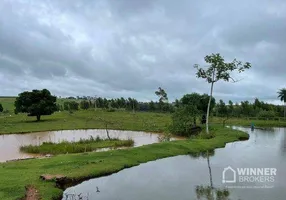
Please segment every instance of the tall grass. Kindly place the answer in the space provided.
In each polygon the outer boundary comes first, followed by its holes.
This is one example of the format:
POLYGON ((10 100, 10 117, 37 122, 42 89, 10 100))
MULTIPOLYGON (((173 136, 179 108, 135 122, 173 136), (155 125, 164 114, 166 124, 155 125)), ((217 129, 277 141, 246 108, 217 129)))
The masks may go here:
POLYGON ((98 137, 95 138, 91 136, 89 139, 81 139, 81 140, 77 142, 73 142, 63 141, 59 143, 45 142, 41 145, 37 146, 33 145, 29 145, 20 147, 20 151, 28 153, 41 154, 51 154, 53 155, 71 153, 77 153, 90 152, 95 151, 102 148, 110 148, 129 147, 134 145, 134 141, 131 139, 124 140, 120 140, 116 138, 106 139, 102 139, 98 137))

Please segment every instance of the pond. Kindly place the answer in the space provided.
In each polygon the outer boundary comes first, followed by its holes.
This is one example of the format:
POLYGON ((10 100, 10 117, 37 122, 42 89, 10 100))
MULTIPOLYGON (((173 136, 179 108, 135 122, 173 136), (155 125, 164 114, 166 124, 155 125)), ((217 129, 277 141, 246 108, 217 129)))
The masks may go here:
MULTIPOLYGON (((91 137, 95 137, 99 136, 101 138, 107 138, 106 130, 96 129, 90 130, 73 130, 53 131, 32 133, 24 134, 20 134, 0 135, 0 162, 3 162, 16 159, 23 159, 36 157, 40 155, 37 155, 24 153, 19 150, 21 146, 26 145, 40 145, 44 142, 52 142, 57 143, 63 141, 78 141, 81 139, 87 139, 91 137)), ((129 131, 109 130, 109 135, 113 138, 126 139, 130 138, 134 140, 134 145, 135 147, 144 145, 159 142, 159 137, 158 139, 159 134, 155 134, 143 132, 133 131, 129 131)))
MULTIPOLYGON (((277 128, 266 130, 256 130, 252 131, 245 128, 237 128, 246 131, 250 133, 250 139, 246 141, 231 143, 227 144, 225 148, 217 149, 213 152, 206 153, 201 156, 192 155, 178 156, 150 162, 131 168, 123 170, 109 176, 93 179, 67 189, 64 193, 63 200, 68 199, 72 199, 70 195, 77 194, 81 194, 82 199, 97 200, 134 200, 157 199, 172 200, 176 199, 185 200, 201 199, 262 200, 286 200, 286 128, 277 128), (223 170, 228 167, 236 168, 273 168, 278 171, 273 176, 273 181, 266 182, 261 179, 243 179, 237 178, 235 183, 222 183, 223 170)), ((233 178, 226 175, 229 180, 233 178)))

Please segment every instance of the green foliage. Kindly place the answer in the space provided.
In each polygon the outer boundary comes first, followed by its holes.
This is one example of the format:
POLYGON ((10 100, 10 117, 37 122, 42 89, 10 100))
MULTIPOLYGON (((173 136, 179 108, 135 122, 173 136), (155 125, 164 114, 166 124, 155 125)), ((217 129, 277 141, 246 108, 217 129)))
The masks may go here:
POLYGON ((84 100, 80 102, 80 108, 84 110, 86 110, 90 108, 90 102, 86 100, 84 100))
POLYGON ((81 139, 80 141, 76 142, 69 142, 65 141, 55 144, 57 143, 46 142, 39 146, 30 145, 21 147, 20 150, 27 153, 42 154, 54 154, 52 155, 71 153, 76 153, 89 152, 94 151, 101 148, 112 148, 125 147, 129 147, 134 145, 134 141, 130 139, 128 140, 120 140, 115 138, 107 139, 102 139, 98 137, 94 138, 92 137, 88 139, 81 139))
POLYGON ((69 111, 75 111, 79 110, 79 103, 75 101, 65 101, 64 104, 64 110, 69 111))
POLYGON ((286 102, 286 88, 283 88, 279 90, 278 93, 278 98, 282 101, 286 102))
POLYGON ((160 86, 158 89, 158 91, 155 91, 155 93, 159 98, 159 104, 158 104, 160 112, 161 111, 168 111, 169 109, 169 107, 167 103, 168 103, 168 98, 167 94, 164 89, 163 90, 160 86))
POLYGON ((169 128, 170 132, 176 135, 182 136, 186 136, 188 137, 194 134, 197 134, 197 130, 199 130, 196 126, 196 118, 193 116, 196 116, 198 113, 196 106, 190 105, 186 105, 178 108, 175 111, 172 115, 172 123, 169 128))
POLYGON ((233 77, 231 76, 231 72, 235 71, 242 72, 246 70, 247 69, 251 68, 251 64, 248 62, 244 63, 244 65, 241 61, 237 61, 235 58, 232 62, 225 62, 224 58, 219 54, 215 54, 207 55, 204 59, 207 64, 209 64, 209 66, 206 70, 202 68, 197 64, 193 65, 197 70, 196 74, 198 78, 203 78, 204 80, 205 78, 208 83, 213 83, 218 81, 221 80, 229 82, 230 81, 234 81, 233 77))
POLYGON ((3 108, 2 104, 0 102, 0 113, 3 112, 4 109, 3 108))
POLYGON ((261 110, 257 115, 257 117, 264 118, 275 118, 273 117, 277 116, 275 112, 273 111, 269 111, 261 110))
MULTIPOLYGON (((197 93, 194 93, 190 94, 186 94, 180 99, 179 104, 185 105, 189 105, 196 106, 197 109, 203 114, 205 114, 207 110, 207 107, 210 96, 206 94, 201 95, 197 93)), ((215 106, 215 97, 214 99, 212 96, 211 101, 210 112, 215 106)))
POLYGON ((218 102, 217 107, 218 116, 222 117, 227 116, 228 116, 229 112, 227 111, 229 111, 226 105, 223 101, 224 100, 219 100, 219 104, 218 102))
POLYGON ((159 102, 167 102, 168 100, 167 94, 164 89, 163 90, 160 86, 158 89, 158 91, 155 91, 155 93, 159 98, 159 102))
POLYGON ((225 62, 224 58, 219 54, 217 53, 218 54, 213 54, 205 56, 205 62, 209 65, 207 69, 199 68, 201 67, 197 64, 193 65, 197 70, 196 76, 199 78, 203 78, 204 79, 209 83, 211 84, 211 88, 210 95, 207 112, 206 121, 206 130, 208 134, 209 132, 209 117, 211 100, 213 92, 214 83, 219 82, 217 81, 222 80, 227 82, 231 81, 235 82, 234 78, 231 76, 231 72, 236 71, 240 73, 251 67, 251 64, 247 61, 244 65, 241 61, 237 61, 235 58, 232 62, 225 62))
POLYGON ((20 93, 15 102, 15 113, 28 113, 28 116, 36 116, 38 122, 40 119, 41 115, 50 115, 56 111, 57 111, 56 99, 58 99, 56 97, 51 95, 50 91, 46 90, 48 89, 45 89, 41 90, 34 90, 31 92, 25 91, 27 92, 20 93))
POLYGON ((283 88, 279 90, 278 93, 278 99, 279 97, 281 101, 284 101, 284 119, 286 116, 286 88, 283 88))

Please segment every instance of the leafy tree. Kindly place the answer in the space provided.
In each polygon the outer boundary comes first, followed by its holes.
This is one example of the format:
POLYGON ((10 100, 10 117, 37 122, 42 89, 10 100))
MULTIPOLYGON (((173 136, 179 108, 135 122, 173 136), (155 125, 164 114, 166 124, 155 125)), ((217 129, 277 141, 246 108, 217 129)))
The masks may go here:
POLYGON ((2 104, 0 102, 0 112, 4 112, 2 111, 4 110, 2 104))
POLYGON ((196 125, 196 120, 197 116, 200 112, 198 108, 200 105, 200 103, 201 95, 197 93, 191 93, 193 94, 188 94, 184 95, 181 99, 181 102, 183 106, 187 106, 188 110, 189 110, 193 111, 189 114, 192 114, 193 118, 194 125, 196 125))
MULTIPOLYGON (((208 104, 210 97, 208 94, 203 94, 202 96, 201 94, 200 103, 198 107, 198 109, 202 111, 204 115, 205 114, 207 113, 208 104)), ((211 100, 209 113, 211 113, 214 107, 215 107, 216 101, 214 97, 211 97, 211 100)))
POLYGON ((232 117, 234 110, 234 106, 232 101, 230 99, 228 103, 229 105, 228 104, 229 113, 232 117))
POLYGON ((284 101, 284 119, 286 116, 286 88, 283 88, 279 90, 278 93, 278 99, 279 97, 281 101, 284 101))
MULTIPOLYGON (((203 113, 204 114, 206 114, 207 110, 207 107, 210 96, 206 94, 201 95, 197 93, 193 93, 191 94, 187 94, 182 97, 181 100, 180 100, 183 105, 188 105, 193 104, 191 105, 196 105, 197 109, 203 113)), ((214 108, 215 104, 215 100, 212 96, 211 102, 210 111, 214 108)))
POLYGON ((223 117, 228 115, 228 110, 226 104, 222 101, 224 100, 219 100, 219 103, 217 105, 217 109, 219 116, 223 117))
POLYGON ((163 90, 160 86, 158 89, 158 91, 155 91, 155 93, 159 98, 159 108, 161 111, 164 110, 165 106, 164 108, 164 104, 168 102, 168 98, 167 94, 164 89, 163 90))
POLYGON ((158 91, 155 91, 155 93, 159 98, 159 102, 167 102, 168 100, 167 94, 164 89, 163 90, 160 86, 158 89, 158 91))
POLYGON ((149 104, 149 110, 151 111, 155 111, 156 109, 155 104, 152 100, 149 104))
POLYGON ((57 111, 56 98, 57 100, 56 96, 52 96, 49 90, 45 89, 41 90, 34 90, 31 92, 25 91, 27 92, 20 93, 16 99, 15 104, 15 113, 20 113, 20 112, 24 113, 28 113, 28 116, 35 116, 37 117, 37 121, 40 121, 41 116, 44 115, 50 115, 56 111, 57 111))
POLYGON ((236 82, 232 76, 231 77, 231 72, 235 71, 242 72, 247 69, 251 68, 251 64, 247 61, 244 65, 241 61, 237 61, 235 58, 232 62, 225 62, 224 58, 219 54, 210 54, 212 55, 207 55, 204 59, 206 63, 210 65, 207 69, 200 68, 200 67, 197 63, 193 66, 198 70, 196 74, 198 78, 202 78, 206 80, 209 84, 211 84, 210 96, 207 110, 206 125, 206 132, 209 133, 209 117, 211 100, 213 93, 214 83, 215 83, 221 80, 228 82, 231 81, 236 82))

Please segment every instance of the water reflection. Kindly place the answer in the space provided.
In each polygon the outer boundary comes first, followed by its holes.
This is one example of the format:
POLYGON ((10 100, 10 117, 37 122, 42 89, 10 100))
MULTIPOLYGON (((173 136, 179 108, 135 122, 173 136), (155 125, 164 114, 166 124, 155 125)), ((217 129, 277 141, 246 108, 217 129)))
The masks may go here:
POLYGON ((215 151, 207 151, 199 155, 205 158, 206 158, 209 171, 209 173, 210 185, 205 185, 207 186, 202 185, 198 185, 195 189, 197 200, 229 200, 230 193, 229 190, 225 189, 226 188, 222 189, 214 187, 212 173, 210 161, 210 157, 214 156, 215 155, 215 151))
MULTIPOLYGON (((285 140, 285 129, 275 128, 275 132, 264 130, 255 129, 252 133, 250 129, 235 127, 249 132, 251 138, 247 141, 239 142, 227 144, 225 148, 222 148, 212 151, 184 156, 178 156, 159 160, 140 165, 132 168, 123 170, 118 173, 108 176, 90 180, 75 186, 67 189, 64 193, 69 193, 73 192, 85 194, 89 194, 90 199, 103 200, 133 200, 158 199, 171 200, 175 199, 186 200, 194 199, 203 200, 230 200, 228 199, 236 200, 240 199, 247 200, 260 200, 265 199, 285 200, 286 177, 285 140), (229 166, 236 168, 258 167, 277 168, 277 175, 272 189, 251 189, 231 188, 222 182, 222 171, 229 166), (100 193, 96 193, 96 186, 100 187, 100 193)), ((260 183, 251 183, 252 186, 260 186, 260 183)))
MULTIPOLYGON (((24 153, 19 150, 21 146, 26 145, 40 145, 44 142, 49 142, 58 143, 64 141, 78 141, 81 139, 87 139, 92 137, 108 138, 106 131, 107 130, 97 129, 95 130, 68 130, 60 131, 40 132, 25 134, 20 134, 0 135, 0 162, 4 162, 8 160, 29 158, 34 157, 40 155, 36 155, 24 153)), ((175 138, 169 136, 159 137, 158 138, 159 134, 155 134, 143 132, 135 131, 125 131, 109 130, 108 132, 109 136, 113 138, 126 139, 133 139, 135 147, 144 145, 149 144, 160 142, 161 138, 164 140, 174 140, 175 138)))
POLYGON ((197 186, 195 190, 196 192, 197 200, 229 200, 230 192, 226 189, 220 189, 214 188, 210 186, 197 186))

